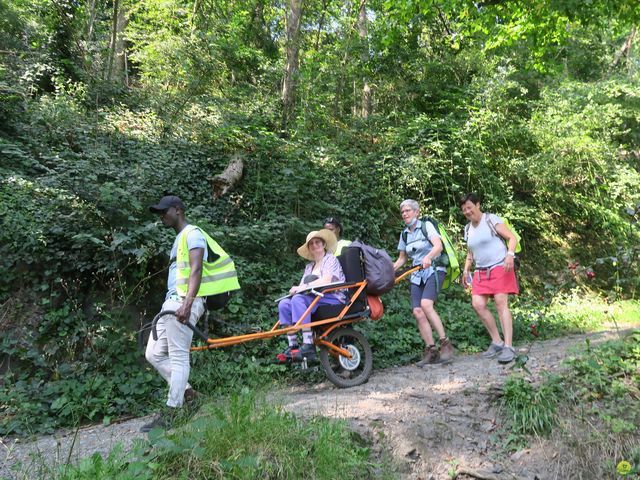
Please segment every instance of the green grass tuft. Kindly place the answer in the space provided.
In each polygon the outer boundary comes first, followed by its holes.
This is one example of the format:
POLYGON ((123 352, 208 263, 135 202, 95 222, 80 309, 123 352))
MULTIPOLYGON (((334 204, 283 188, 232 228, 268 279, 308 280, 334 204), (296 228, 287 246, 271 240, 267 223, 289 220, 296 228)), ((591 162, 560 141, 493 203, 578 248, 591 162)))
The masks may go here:
POLYGON ((115 448, 105 461, 98 455, 84 459, 77 465, 60 470, 56 480, 98 480, 115 478, 130 479, 178 479, 197 478, 220 479, 278 479, 393 478, 392 467, 388 460, 374 458, 368 442, 350 430, 344 422, 318 418, 304 420, 271 405, 251 394, 233 394, 223 405, 209 404, 204 406, 197 418, 169 433, 158 430, 150 432, 148 441, 140 443, 129 453, 115 448))
POLYGON ((556 382, 550 381, 546 382, 539 386, 534 386, 522 377, 512 375, 505 384, 502 404, 506 411, 510 427, 513 433, 517 435, 529 434, 544 435, 549 434, 556 421, 556 407, 558 400, 559 390, 556 382))

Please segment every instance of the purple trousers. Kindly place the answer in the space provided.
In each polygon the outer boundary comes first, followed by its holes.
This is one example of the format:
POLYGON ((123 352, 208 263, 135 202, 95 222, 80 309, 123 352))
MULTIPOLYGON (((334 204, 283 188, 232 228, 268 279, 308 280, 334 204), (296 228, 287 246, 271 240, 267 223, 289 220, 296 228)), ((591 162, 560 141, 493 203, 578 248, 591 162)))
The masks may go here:
MULTIPOLYGON (((281 325, 291 325, 297 322, 315 298, 314 294, 297 294, 292 297, 281 300, 278 305, 279 315, 279 320, 281 325)), ((310 314, 316 311, 319 306, 324 305, 333 305, 344 303, 332 293, 328 293, 322 297, 307 316, 303 319, 302 324, 310 323, 310 314)))

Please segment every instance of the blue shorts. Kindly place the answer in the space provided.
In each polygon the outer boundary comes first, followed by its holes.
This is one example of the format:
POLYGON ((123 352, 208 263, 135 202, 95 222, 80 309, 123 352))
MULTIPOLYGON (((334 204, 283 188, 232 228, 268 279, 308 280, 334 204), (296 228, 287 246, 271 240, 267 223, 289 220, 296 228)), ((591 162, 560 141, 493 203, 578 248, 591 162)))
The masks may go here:
POLYGON ((446 276, 446 272, 442 271, 436 271, 436 273, 432 274, 427 280, 418 285, 411 283, 410 287, 412 308, 420 307, 421 300, 424 299, 435 301, 438 295, 438 290, 442 288, 442 284, 446 276), (438 277, 438 285, 439 289, 436 288, 436 274, 438 277))

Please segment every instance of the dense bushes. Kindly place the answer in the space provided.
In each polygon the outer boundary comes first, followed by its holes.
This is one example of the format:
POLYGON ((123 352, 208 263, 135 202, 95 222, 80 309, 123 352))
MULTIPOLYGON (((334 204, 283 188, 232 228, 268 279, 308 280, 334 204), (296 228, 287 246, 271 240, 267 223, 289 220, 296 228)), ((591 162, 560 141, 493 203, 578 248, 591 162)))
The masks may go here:
MULTIPOLYGON (((405 27, 401 18, 414 18, 413 7, 398 4, 370 26, 372 58, 360 56, 361 40, 353 38, 351 13, 328 7, 327 30, 306 38, 295 119, 283 130, 279 97, 282 63, 280 14, 271 8, 259 13, 264 23, 249 21, 251 7, 205 16, 171 4, 135 6, 129 13, 130 84, 106 71, 107 57, 100 48, 110 36, 110 14, 82 11, 67 1, 61 10, 18 2, 12 7, 0 3, 1 43, 8 53, 0 68, 0 245, 0 301, 4 305, 2 354, 7 375, 2 391, 3 429, 25 430, 18 405, 29 405, 30 415, 61 412, 57 418, 69 423, 76 411, 62 409, 67 398, 71 405, 94 387, 82 378, 95 376, 105 392, 115 388, 118 375, 132 379, 133 401, 120 392, 100 397, 99 404, 83 410, 84 419, 121 413, 160 387, 134 359, 134 331, 158 309, 164 291, 166 256, 174 233, 160 227, 145 207, 168 190, 185 199, 190 220, 205 227, 236 260, 243 289, 224 314, 226 321, 271 327, 276 307, 272 303, 297 277, 303 265, 294 250, 327 214, 342 217, 346 239, 360 238, 394 252, 401 224, 397 204, 406 197, 414 197, 460 241, 463 223, 456 199, 472 189, 484 195, 484 209, 508 216, 524 237, 523 285, 528 293, 544 294, 576 284, 609 291, 608 299, 635 295, 639 281, 639 232, 628 220, 624 209, 637 203, 640 100, 637 72, 606 71, 592 51, 614 52, 619 32, 612 27, 604 44, 591 26, 562 32, 561 40, 577 36, 561 58, 571 57, 555 75, 529 70, 528 43, 501 38, 493 54, 471 40, 484 29, 468 30, 447 9, 439 19, 420 14, 414 27, 405 27), (240 152, 245 158, 245 177, 231 193, 214 202, 208 179, 223 169, 231 155, 240 152), (362 78, 372 79, 375 109, 366 120, 358 116, 362 78), (442 34, 444 18, 469 35, 464 41, 442 34), (84 32, 79 19, 95 14, 95 30, 84 32), (75 22, 62 22, 66 8, 75 22)), ((411 360, 421 348, 403 291, 388 295, 385 321, 363 326, 374 342, 378 367, 411 360)), ((273 341, 199 357, 194 380, 207 389, 228 387, 234 378, 254 383, 257 370, 275 373, 283 368, 253 361, 270 357, 273 341)), ((462 291, 455 291, 438 306, 461 350, 482 349, 481 330, 462 291)), ((522 299, 522 325, 548 301, 522 299)), ((552 47, 537 45, 535 63, 549 65, 552 47)))
MULTIPOLYGON (((131 410, 137 398, 158 399, 162 388, 135 360, 133 336, 140 312, 149 318, 160 304, 171 232, 159 227, 145 207, 168 189, 181 195, 189 207, 189 218, 208 229, 236 259, 244 289, 224 315, 227 321, 271 327, 276 309, 268 303, 296 279, 303 264, 294 253, 304 236, 328 214, 342 216, 347 238, 359 237, 394 251, 400 226, 396 205, 405 197, 416 197, 460 239, 463 221, 455 201, 461 193, 475 188, 485 195, 485 209, 506 214, 523 234, 525 245, 524 285, 528 288, 577 283, 617 288, 616 296, 635 291, 638 281, 638 233, 625 217, 624 207, 632 203, 639 180, 633 156, 623 153, 637 147, 632 127, 637 116, 638 87, 621 80, 587 84, 567 80, 541 91, 537 102, 527 98, 512 71, 499 71, 492 77, 468 84, 469 99, 453 114, 440 118, 422 114, 394 126, 378 118, 369 125, 342 130, 337 138, 322 130, 300 131, 295 139, 280 139, 223 103, 216 110, 195 104, 176 121, 135 106, 144 99, 132 95, 116 106, 88 109, 83 88, 63 88, 55 95, 37 97, 13 122, 15 134, 3 136, 2 196, 0 241, 8 247, 2 259, 3 281, 0 286, 5 303, 17 291, 28 302, 40 303, 44 316, 22 307, 16 314, 29 316, 30 333, 8 324, 2 350, 13 372, 6 382, 17 381, 14 393, 4 390, 5 429, 22 431, 30 415, 52 412, 62 423, 74 420, 75 410, 63 411, 64 398, 72 405, 95 387, 79 377, 96 373, 102 393, 117 387, 114 375, 139 389, 140 398, 119 393, 99 395, 82 418, 89 419, 131 410), (207 178, 220 171, 238 145, 246 146, 246 174, 240 186, 225 198, 212 202, 207 178), (51 337, 75 344, 64 360, 51 361, 51 337), (120 348, 98 353, 85 347, 98 332, 120 348), (86 326, 72 332, 65 328, 66 314, 86 326), (582 262, 578 270, 566 270, 568 260, 582 262), (75 374, 57 372, 58 361, 75 374), (107 317, 93 314, 98 303, 107 317), (588 269, 596 274, 591 281, 585 274, 588 269), (127 362, 99 361, 116 357, 127 362), (33 406, 19 411, 18 404, 33 406)), ((231 379, 253 384, 259 374, 283 369, 252 360, 270 358, 274 343, 269 341, 195 359, 194 380, 208 390, 235 383, 231 379)), ((421 347, 402 291, 388 297, 385 321, 364 326, 376 347, 377 366, 399 364, 417 357, 421 347)), ((460 349, 474 351, 483 347, 482 330, 461 292, 442 302, 439 309, 460 349)))
MULTIPOLYGON (((4 335, 0 347, 9 370, 4 376, 0 391, 0 404, 2 408, 0 431, 24 434, 52 430, 57 427, 144 412, 150 402, 159 395, 160 379, 142 367, 142 357, 133 349, 135 333, 122 322, 124 317, 110 318, 100 305, 94 306, 91 312, 84 313, 75 305, 67 302, 57 309, 50 309, 39 319, 31 318, 28 325, 14 325, 10 335, 4 335)), ((8 313, 24 320, 26 315, 19 305, 11 305, 7 301, 8 313)))

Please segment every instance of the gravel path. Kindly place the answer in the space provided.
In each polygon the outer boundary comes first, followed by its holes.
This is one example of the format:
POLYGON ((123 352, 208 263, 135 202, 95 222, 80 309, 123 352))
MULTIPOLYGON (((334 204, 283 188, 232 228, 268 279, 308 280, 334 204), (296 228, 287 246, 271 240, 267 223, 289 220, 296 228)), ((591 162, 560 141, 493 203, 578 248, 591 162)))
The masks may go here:
POLYGON ((2 453, 0 457, 0 477, 11 479, 48 479, 42 471, 42 466, 64 465, 70 459, 73 464, 80 459, 98 452, 105 456, 118 443, 122 443, 125 448, 131 446, 135 439, 142 438, 146 435, 139 432, 140 427, 149 421, 151 416, 118 422, 107 426, 101 425, 96 425, 74 430, 59 431, 53 435, 43 436, 34 441, 27 441, 23 442, 15 438, 1 440, 2 453), (21 468, 19 474, 14 471, 15 467, 21 468))
MULTIPOLYGON (((407 366, 375 371, 367 384, 348 389, 337 389, 328 381, 312 386, 293 387, 273 393, 273 397, 280 401, 287 410, 303 416, 322 416, 345 419, 358 432, 372 441, 374 450, 388 450, 400 467, 400 477, 408 479, 447 479, 451 470, 465 471, 495 479, 552 479, 550 463, 562 461, 560 457, 545 454, 543 443, 510 456, 496 450, 496 432, 503 423, 498 414, 496 398, 504 381, 512 372, 510 366, 499 365, 496 361, 483 359, 478 355, 461 355, 451 365, 422 368, 407 366)), ((64 464, 69 457, 74 462, 95 452, 106 454, 119 441, 127 448, 136 439, 144 436, 138 428, 150 418, 145 417, 120 422, 107 426, 93 426, 74 431, 64 431, 32 441, 2 439, 0 462, 0 477, 9 479, 42 478, 41 465, 64 464)), ((594 343, 618 337, 618 332, 611 331, 571 336, 535 343, 529 354, 528 366, 532 381, 540 380, 542 373, 560 370, 561 361, 582 345, 587 337, 594 343)))

